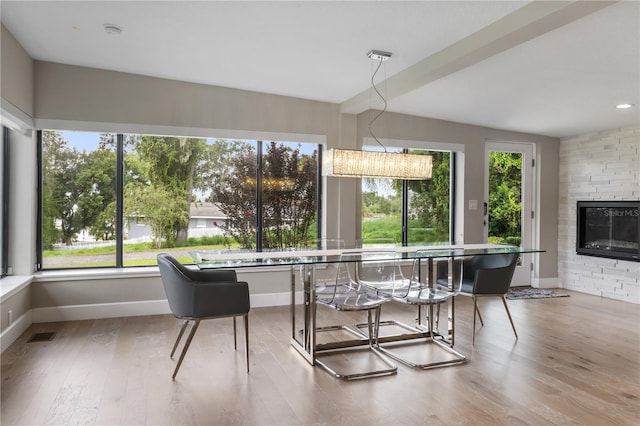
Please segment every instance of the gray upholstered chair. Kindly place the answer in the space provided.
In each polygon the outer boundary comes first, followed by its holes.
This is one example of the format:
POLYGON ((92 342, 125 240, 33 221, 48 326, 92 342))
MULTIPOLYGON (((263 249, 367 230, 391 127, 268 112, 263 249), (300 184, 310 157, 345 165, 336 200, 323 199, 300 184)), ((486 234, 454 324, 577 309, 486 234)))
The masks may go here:
POLYGON ((228 317, 233 317, 234 333, 234 346, 237 350, 236 327, 236 316, 243 316, 245 329, 245 348, 247 373, 249 369, 248 315, 250 308, 248 283, 237 281, 236 271, 232 270, 221 269, 217 270, 193 270, 181 265, 177 260, 166 253, 162 253, 157 256, 162 281, 172 313, 176 318, 185 320, 180 330, 170 355, 173 356, 189 322, 194 322, 185 343, 172 377, 175 378, 201 320, 228 317))
POLYGON ((472 344, 475 344, 476 316, 480 319, 482 326, 483 322, 478 306, 477 301, 477 297, 499 297, 501 298, 514 333, 517 339, 517 334, 507 303, 505 295, 509 290, 519 255, 518 253, 501 253, 503 254, 480 255, 464 259, 463 264, 463 277, 460 294, 468 295, 472 297, 474 306, 473 331, 472 344))

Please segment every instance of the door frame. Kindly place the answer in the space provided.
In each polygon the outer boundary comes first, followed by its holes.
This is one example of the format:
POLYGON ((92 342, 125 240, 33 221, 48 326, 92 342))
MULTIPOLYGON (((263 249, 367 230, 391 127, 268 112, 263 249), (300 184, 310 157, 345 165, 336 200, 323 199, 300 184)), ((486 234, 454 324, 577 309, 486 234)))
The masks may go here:
MULTIPOLYGON (((535 143, 510 141, 487 140, 485 144, 484 165, 484 199, 487 206, 489 199, 489 153, 494 151, 519 153, 523 155, 522 186, 521 196, 522 200, 521 222, 522 226, 521 247, 530 248, 534 246, 536 215, 535 207, 536 181, 536 147, 535 143)), ((521 262, 516 268, 511 286, 531 286, 534 267, 532 253, 521 254, 521 262)), ((484 218, 483 236, 484 242, 488 242, 488 212, 484 218)))

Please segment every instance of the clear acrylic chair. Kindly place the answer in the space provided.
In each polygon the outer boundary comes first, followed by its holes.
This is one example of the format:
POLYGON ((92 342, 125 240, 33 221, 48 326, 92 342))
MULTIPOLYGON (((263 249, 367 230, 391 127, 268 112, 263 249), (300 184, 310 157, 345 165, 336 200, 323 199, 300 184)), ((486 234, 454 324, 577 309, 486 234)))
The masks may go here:
MULTIPOLYGON (((341 349, 324 352, 317 352, 315 362, 337 378, 348 380, 381 376, 395 374, 398 368, 379 351, 377 340, 380 320, 381 305, 389 301, 389 297, 379 295, 370 289, 359 284, 355 278, 355 270, 363 264, 369 263, 366 259, 362 260, 360 253, 350 253, 341 256, 340 261, 334 264, 336 271, 334 285, 326 286, 322 279, 316 279, 320 291, 315 293, 316 306, 325 306, 334 310, 344 312, 367 311, 367 333, 368 352, 376 357, 378 361, 377 366, 373 367, 367 365, 367 369, 341 368, 341 372, 330 362, 329 358, 344 351, 353 351, 354 349, 341 349)), ((316 332, 326 332, 345 331, 359 338, 363 336, 357 329, 344 325, 316 327, 316 332)), ((314 323, 317 323, 317 307, 314 313, 316 317, 314 323)))
POLYGON ((360 253, 364 262, 359 263, 355 269, 355 277, 352 277, 358 284, 385 296, 389 297, 393 291, 408 288, 411 282, 411 278, 406 277, 401 267, 399 260, 395 251, 387 251, 379 249, 375 251, 364 251, 360 253))
MULTIPOLYGON (((462 262, 457 262, 450 258, 435 259, 428 257, 428 253, 415 252, 410 278, 400 280, 390 280, 394 287, 380 291, 390 296, 394 302, 417 306, 419 311, 424 307, 428 309, 426 329, 421 323, 420 314, 417 326, 413 327, 405 324, 396 324, 410 330, 422 332, 425 340, 417 342, 431 344, 445 354, 426 354, 431 359, 426 359, 420 353, 421 360, 411 359, 407 356, 398 355, 398 350, 394 351, 392 346, 400 347, 398 345, 380 346, 381 350, 390 357, 411 367, 426 369, 460 364, 466 362, 466 357, 453 348, 455 325, 451 328, 452 337, 449 343, 438 330, 441 305, 449 302, 453 305, 454 298, 460 291, 462 281, 461 272, 453 270, 455 266, 460 266, 462 262), (447 264, 450 273, 441 280, 436 280, 436 266, 447 264)), ((449 324, 447 324, 447 335, 449 330, 449 324)), ((410 344, 415 347, 415 342, 410 344)))
MULTIPOLYGON (((335 291, 344 291, 343 287, 335 289, 337 265, 335 264, 323 264, 316 266, 315 283, 315 290, 316 294, 331 294, 335 291)), ((303 249, 334 250, 342 250, 345 248, 345 244, 344 240, 336 238, 320 238, 316 239, 305 240, 299 243, 297 248, 303 249)))

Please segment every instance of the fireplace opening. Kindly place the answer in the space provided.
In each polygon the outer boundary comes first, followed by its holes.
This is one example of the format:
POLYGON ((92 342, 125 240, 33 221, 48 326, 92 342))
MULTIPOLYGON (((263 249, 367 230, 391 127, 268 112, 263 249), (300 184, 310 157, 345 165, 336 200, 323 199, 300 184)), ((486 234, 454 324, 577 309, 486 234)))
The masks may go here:
POLYGON ((577 233, 576 248, 577 254, 635 261, 640 261, 640 201, 577 201, 577 233))

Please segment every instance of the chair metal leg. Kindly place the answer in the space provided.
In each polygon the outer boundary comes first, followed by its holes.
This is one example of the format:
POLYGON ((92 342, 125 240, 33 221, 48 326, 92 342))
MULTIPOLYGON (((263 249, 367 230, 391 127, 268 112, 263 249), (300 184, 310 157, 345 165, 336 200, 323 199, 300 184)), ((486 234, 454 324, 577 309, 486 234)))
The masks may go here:
POLYGON ((480 320, 481 326, 484 326, 484 324, 479 307, 478 305, 476 308, 477 315, 479 320, 480 320))
POLYGON ((176 379, 175 378, 184 358, 185 355, 188 349, 200 323, 200 319, 195 319, 193 325, 186 341, 175 369, 173 374, 172 379, 176 379))
POLYGON ((236 318, 234 315, 233 319, 233 323, 234 341, 234 349, 237 350, 237 335, 236 322, 236 318))
POLYGON ((379 345, 379 338, 380 324, 381 310, 381 306, 378 306, 375 313, 375 317, 374 336, 374 343, 377 348, 379 345))
MULTIPOLYGON (((325 370, 338 379, 349 380, 362 379, 397 374, 397 366, 385 357, 378 344, 378 332, 379 328, 381 307, 379 306, 375 308, 367 309, 367 320, 369 350, 386 366, 380 369, 356 372, 340 372, 333 368, 326 362, 321 359, 321 355, 327 354, 328 355, 339 353, 346 349, 339 349, 321 354, 316 353, 314 363, 325 370), (375 309, 374 317, 371 311, 375 309)), ((363 332, 359 330, 354 330, 349 327, 341 326, 327 326, 315 331, 345 330, 358 336, 364 336, 363 332)))
MULTIPOLYGON (((369 346, 373 348, 373 342, 377 340, 375 335, 374 334, 374 326, 372 320, 372 310, 370 309, 367 312, 368 323, 367 321, 368 328, 369 346)), ((378 316, 376 316, 377 320, 378 316)))
POLYGON ((476 322, 476 317, 479 313, 477 305, 477 301, 476 296, 473 296, 474 311, 473 314, 473 326, 472 341, 472 345, 476 344, 475 343, 476 322))
POLYGON ((516 339, 518 339, 518 337, 513 321, 511 316, 510 311, 507 304, 506 298, 504 295, 501 297, 510 322, 516 339))
POLYGON ((183 335, 189 321, 190 320, 185 320, 180 330, 176 340, 173 346, 170 356, 172 358, 183 335))
MULTIPOLYGON (((249 364, 250 366, 249 357, 249 323, 248 314, 246 314, 243 319, 244 323, 245 333, 245 353, 246 361, 247 373, 249 373, 249 364)), ((234 325, 235 323, 235 316, 234 318, 234 325)))
MULTIPOLYGON (((413 368, 428 369, 450 366, 458 365, 466 362, 466 357, 453 348, 453 343, 449 343, 440 336, 435 325, 438 321, 440 304, 434 307, 434 304, 423 304, 428 310, 427 326, 428 330, 423 338, 427 341, 422 341, 417 344, 433 344, 437 346, 452 355, 449 359, 441 360, 421 360, 404 358, 394 352, 393 348, 389 349, 382 346, 378 346, 379 350, 393 359, 413 368), (438 311, 438 315, 434 315, 434 310, 438 311)), ((401 323, 394 324, 402 326, 401 323)), ((419 331, 417 328, 415 331, 419 331)))
MULTIPOLYGON (((434 333, 433 320, 429 320, 429 326, 430 342, 437 345, 446 351, 456 356, 454 359, 445 361, 438 362, 434 362, 416 366, 425 369, 447 366, 458 365, 466 362, 466 357, 457 351, 453 348, 453 344, 450 345, 441 340, 437 339, 434 333)), ((430 305, 430 312, 433 313, 433 305, 430 305)), ((439 316, 440 303, 437 306, 439 316)))

